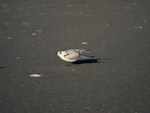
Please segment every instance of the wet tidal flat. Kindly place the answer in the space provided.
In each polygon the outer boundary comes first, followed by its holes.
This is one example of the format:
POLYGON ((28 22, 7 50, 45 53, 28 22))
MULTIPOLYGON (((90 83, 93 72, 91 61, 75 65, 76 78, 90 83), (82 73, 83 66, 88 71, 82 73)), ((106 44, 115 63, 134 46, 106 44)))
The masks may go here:
POLYGON ((46 0, 42 1, 14 1, 0 1, 0 23, 1 27, 0 31, 0 81, 1 85, 0 100, 1 108, 0 112, 7 113, 67 113, 147 113, 150 111, 149 106, 149 98, 150 92, 149 87, 150 47, 150 43, 149 20, 150 16, 149 11, 150 2, 145 0, 125 1, 120 1, 112 2, 111 0, 105 1, 94 0, 94 1, 73 0, 67 1, 46 0), (56 54, 60 50, 72 49, 73 48, 91 49, 89 55, 95 56, 95 58, 99 60, 77 62, 70 64, 61 60, 56 54))

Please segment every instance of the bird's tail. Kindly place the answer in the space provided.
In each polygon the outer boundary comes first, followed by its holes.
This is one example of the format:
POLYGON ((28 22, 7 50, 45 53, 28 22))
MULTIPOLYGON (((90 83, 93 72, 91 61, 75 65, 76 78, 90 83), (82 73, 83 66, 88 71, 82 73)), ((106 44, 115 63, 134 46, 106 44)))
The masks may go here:
POLYGON ((79 52, 81 54, 83 54, 90 53, 90 49, 80 49, 79 52))
POLYGON ((78 59, 81 60, 89 60, 94 58, 96 56, 90 56, 84 55, 80 55, 78 59))

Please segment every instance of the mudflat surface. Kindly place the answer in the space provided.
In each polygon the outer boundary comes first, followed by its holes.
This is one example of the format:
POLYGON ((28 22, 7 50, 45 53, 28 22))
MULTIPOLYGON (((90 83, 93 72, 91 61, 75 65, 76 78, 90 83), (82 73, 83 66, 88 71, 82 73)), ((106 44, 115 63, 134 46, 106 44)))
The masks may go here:
POLYGON ((2 0, 0 3, 0 81, 0 107, 0 113, 149 113, 150 98, 150 73, 149 69, 150 65, 150 15, 149 10, 150 2, 147 0, 120 0, 116 1, 108 0, 64 0, 60 1, 56 0, 35 0, 28 1, 24 0, 2 0), (100 59, 99 62, 84 62, 80 64, 75 64, 71 66, 66 66, 66 63, 61 60, 56 56, 56 52, 60 50, 70 49, 71 48, 79 48, 90 49, 91 51, 90 55, 93 55, 100 59), (33 74, 40 74, 41 76, 37 77, 29 76, 33 74))

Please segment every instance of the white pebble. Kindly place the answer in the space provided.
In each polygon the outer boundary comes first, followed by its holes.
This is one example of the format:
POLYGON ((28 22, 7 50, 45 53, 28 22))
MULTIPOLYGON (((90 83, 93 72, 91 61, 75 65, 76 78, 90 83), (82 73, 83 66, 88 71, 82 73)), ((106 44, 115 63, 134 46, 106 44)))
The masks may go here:
POLYGON ((28 76, 32 77, 41 77, 43 75, 37 74, 32 74, 28 76))
POLYGON ((21 24, 25 26, 28 26, 30 23, 26 21, 22 21, 22 23, 21 24))
POLYGON ((21 59, 19 58, 21 57, 16 57, 17 60, 21 59))
POLYGON ((33 36, 37 34, 36 33, 32 33, 33 36))
POLYGON ((80 44, 84 44, 84 45, 88 43, 89 42, 83 42, 80 44))
POLYGON ((10 37, 8 37, 8 39, 13 39, 10 37))
POLYGON ((73 7, 73 5, 72 4, 68 4, 68 5, 65 6, 67 7, 73 7))
POLYGON ((147 19, 143 19, 142 22, 147 22, 148 20, 147 19))
POLYGON ((140 26, 134 26, 135 29, 142 29, 144 27, 140 26))
POLYGON ((139 29, 142 29, 142 26, 139 26, 139 29))
POLYGON ((43 32, 40 30, 36 30, 36 32, 41 34, 43 32))

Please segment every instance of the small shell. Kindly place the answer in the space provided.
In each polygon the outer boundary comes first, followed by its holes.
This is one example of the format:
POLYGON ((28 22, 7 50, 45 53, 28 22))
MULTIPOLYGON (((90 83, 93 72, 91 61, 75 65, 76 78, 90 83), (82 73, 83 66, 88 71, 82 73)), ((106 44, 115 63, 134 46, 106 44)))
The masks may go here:
POLYGON ((35 34, 37 33, 32 33, 33 36, 37 35, 35 34))
POLYGON ((12 37, 8 37, 8 39, 12 39, 12 37))
POLYGON ((80 44, 84 44, 84 45, 88 43, 89 42, 83 42, 80 44))
POLYGON ((43 75, 37 74, 32 74, 28 76, 33 77, 37 77, 35 78, 40 77, 43 75))

